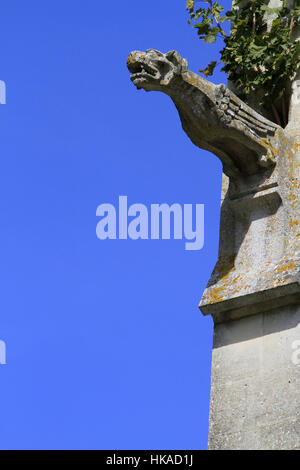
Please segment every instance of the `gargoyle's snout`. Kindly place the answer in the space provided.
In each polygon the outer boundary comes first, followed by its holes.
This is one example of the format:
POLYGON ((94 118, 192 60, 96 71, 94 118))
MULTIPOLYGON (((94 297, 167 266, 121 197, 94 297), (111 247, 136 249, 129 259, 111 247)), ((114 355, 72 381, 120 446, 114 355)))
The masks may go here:
POLYGON ((131 73, 136 73, 140 70, 141 66, 141 61, 142 63, 145 59, 145 53, 138 51, 132 51, 129 55, 127 61, 127 66, 128 68, 131 73))
POLYGON ((127 60, 127 66, 131 74, 131 79, 134 84, 139 88, 143 88, 148 91, 152 89, 155 84, 159 83, 160 73, 159 73, 157 61, 159 58, 152 49, 145 52, 136 51, 131 52, 127 60))
POLYGON ((134 51, 130 53, 130 54, 127 60, 127 66, 133 77, 140 76, 147 76, 151 78, 155 77, 158 71, 154 65, 153 61, 153 57, 149 54, 139 51, 134 51))
POLYGON ((127 60, 127 66, 131 74, 131 79, 138 89, 143 88, 147 91, 155 90, 164 91, 168 88, 174 78, 187 69, 187 61, 180 56, 176 51, 169 51, 168 53, 164 54, 154 49, 149 49, 145 52, 137 51, 132 51, 127 60))

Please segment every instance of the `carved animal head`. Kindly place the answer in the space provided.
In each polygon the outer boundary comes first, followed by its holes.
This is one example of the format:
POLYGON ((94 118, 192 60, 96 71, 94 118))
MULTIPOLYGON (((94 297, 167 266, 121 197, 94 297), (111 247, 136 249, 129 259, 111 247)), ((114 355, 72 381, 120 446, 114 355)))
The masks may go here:
POLYGON ((138 89, 143 88, 147 91, 156 90, 161 90, 171 84, 176 75, 180 75, 182 72, 187 71, 188 67, 187 60, 182 58, 176 51, 170 51, 165 54, 153 49, 148 49, 146 52, 132 51, 127 60, 127 66, 131 74, 131 80, 138 89))

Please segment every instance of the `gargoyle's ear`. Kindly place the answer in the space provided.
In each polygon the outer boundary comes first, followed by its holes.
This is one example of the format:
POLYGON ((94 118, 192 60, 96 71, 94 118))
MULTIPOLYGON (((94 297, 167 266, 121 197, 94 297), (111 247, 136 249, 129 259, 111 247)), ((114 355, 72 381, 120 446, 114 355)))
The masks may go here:
POLYGON ((173 50, 166 53, 166 58, 175 65, 175 66, 180 68, 180 72, 184 72, 188 70, 188 63, 186 59, 182 58, 178 52, 174 50, 173 50))

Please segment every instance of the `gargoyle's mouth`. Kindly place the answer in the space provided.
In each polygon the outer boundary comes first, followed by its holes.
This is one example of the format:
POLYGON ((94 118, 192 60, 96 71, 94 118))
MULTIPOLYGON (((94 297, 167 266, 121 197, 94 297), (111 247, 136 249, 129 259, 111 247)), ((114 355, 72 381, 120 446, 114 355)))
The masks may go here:
POLYGON ((127 65, 129 70, 131 73, 131 80, 133 81, 139 78, 157 78, 158 72, 156 69, 145 63, 139 62, 128 61, 127 65))

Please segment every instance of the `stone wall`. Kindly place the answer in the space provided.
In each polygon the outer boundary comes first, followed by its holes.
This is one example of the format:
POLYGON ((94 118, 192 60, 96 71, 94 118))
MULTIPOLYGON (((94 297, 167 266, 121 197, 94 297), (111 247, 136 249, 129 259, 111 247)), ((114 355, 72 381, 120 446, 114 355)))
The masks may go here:
POLYGON ((238 320, 215 325, 212 372, 209 449, 223 450, 230 449, 239 450, 300 449, 300 364, 296 364, 300 358, 300 306, 291 306, 238 320))

